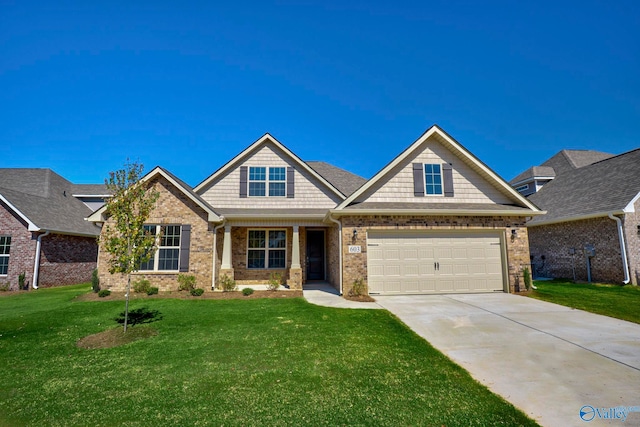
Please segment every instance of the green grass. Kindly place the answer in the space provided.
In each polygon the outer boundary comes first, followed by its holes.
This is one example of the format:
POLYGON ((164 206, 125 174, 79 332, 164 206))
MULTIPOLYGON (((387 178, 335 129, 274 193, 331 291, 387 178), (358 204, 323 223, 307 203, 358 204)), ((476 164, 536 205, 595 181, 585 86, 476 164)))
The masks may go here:
POLYGON ((87 284, 0 297, 0 425, 96 426, 215 425, 357 425, 498 426, 537 425, 518 410, 472 379, 465 371, 443 356, 389 313, 382 310, 346 310, 314 306, 301 299, 216 300, 183 300, 161 299, 132 301, 131 309, 144 307, 161 312, 162 320, 133 328, 155 328, 159 335, 114 348, 94 350, 80 349, 76 344, 79 339, 117 326, 113 319, 123 310, 123 301, 77 302, 72 298, 91 289, 87 284))
POLYGON ((556 280, 552 281, 534 281, 537 289, 530 294, 531 297, 558 304, 633 322, 640 323, 640 288, 632 285, 621 286, 617 285, 576 283, 566 280, 556 280))

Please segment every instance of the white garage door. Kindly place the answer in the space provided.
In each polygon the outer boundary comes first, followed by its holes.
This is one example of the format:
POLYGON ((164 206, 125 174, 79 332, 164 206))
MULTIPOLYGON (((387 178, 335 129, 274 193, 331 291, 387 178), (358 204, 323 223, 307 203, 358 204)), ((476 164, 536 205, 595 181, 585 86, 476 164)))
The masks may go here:
POLYGON ((368 275, 369 293, 385 294, 491 292, 503 290, 503 271, 501 243, 499 235, 495 233, 450 233, 428 232, 369 232, 367 243, 368 275))

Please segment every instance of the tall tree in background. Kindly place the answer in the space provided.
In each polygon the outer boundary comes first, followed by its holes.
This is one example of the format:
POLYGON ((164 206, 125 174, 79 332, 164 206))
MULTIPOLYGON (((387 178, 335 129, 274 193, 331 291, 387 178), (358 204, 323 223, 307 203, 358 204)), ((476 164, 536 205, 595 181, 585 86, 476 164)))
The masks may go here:
POLYGON ((124 332, 127 332, 129 297, 131 282, 131 273, 139 269, 140 264, 149 260, 157 247, 157 236, 145 232, 144 225, 154 207, 159 195, 155 189, 149 188, 140 180, 144 168, 141 163, 127 161, 122 169, 111 173, 105 183, 112 195, 106 202, 106 213, 109 218, 105 225, 100 241, 102 248, 111 255, 109 262, 109 272, 113 274, 118 273, 127 274, 127 282, 125 298, 125 309, 124 332))

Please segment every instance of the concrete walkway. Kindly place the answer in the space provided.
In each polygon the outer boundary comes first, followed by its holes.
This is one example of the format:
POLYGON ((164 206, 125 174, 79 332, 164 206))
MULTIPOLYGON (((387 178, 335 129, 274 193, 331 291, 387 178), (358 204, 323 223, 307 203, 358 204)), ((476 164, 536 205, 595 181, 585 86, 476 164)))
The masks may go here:
POLYGON ((466 294, 462 295, 412 296, 376 296, 377 303, 390 311, 435 347, 471 373, 473 377, 529 415, 543 426, 598 426, 603 425, 640 426, 640 403, 640 325, 515 295, 505 294, 466 294), (622 417, 621 411, 608 411, 606 415, 602 409, 618 407, 636 407, 625 419, 604 419, 607 414, 622 417))
POLYGON ((381 306, 374 302, 359 302, 346 300, 340 296, 337 290, 328 284, 319 283, 317 284, 305 284, 303 288, 303 294, 306 300, 313 304, 322 306, 340 308, 371 309, 381 309, 381 306))

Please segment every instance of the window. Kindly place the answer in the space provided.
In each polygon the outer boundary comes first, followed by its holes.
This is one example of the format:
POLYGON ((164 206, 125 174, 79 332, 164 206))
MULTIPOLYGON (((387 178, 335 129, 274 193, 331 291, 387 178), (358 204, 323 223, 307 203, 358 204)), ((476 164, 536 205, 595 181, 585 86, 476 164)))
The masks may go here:
POLYGON ((249 170, 248 190, 249 196, 265 197, 268 193, 268 197, 282 197, 286 196, 286 167, 269 167, 267 176, 267 167, 250 167, 249 170))
POLYGON ((11 236, 0 236, 0 275, 8 275, 9 252, 10 254, 11 236))
POLYGON ((529 185, 527 184, 523 185, 518 187, 516 187, 516 191, 520 192, 525 191, 529 189, 529 185))
POLYGON ((285 268, 286 260, 286 230, 248 230, 248 246, 247 267, 250 269, 280 269, 285 268))
POLYGON ((168 225, 164 226, 154 225, 145 225, 144 230, 156 236, 160 235, 159 247, 149 261, 141 264, 139 270, 144 271, 177 271, 179 268, 181 225, 168 225))
POLYGON ((425 178, 425 189, 427 195, 439 195, 443 194, 442 187, 442 181, 441 166, 438 164, 424 164, 425 178))

